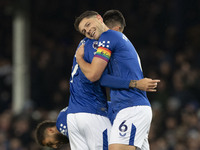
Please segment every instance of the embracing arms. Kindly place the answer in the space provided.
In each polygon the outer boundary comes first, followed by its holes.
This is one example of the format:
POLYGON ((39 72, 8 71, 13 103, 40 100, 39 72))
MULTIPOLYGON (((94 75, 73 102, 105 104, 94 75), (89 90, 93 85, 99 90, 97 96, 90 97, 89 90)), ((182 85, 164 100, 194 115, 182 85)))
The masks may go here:
POLYGON ((159 80, 154 80, 149 78, 145 78, 138 80, 127 80, 112 76, 106 73, 103 74, 104 71, 107 65, 107 61, 104 60, 97 57, 94 57, 91 64, 86 62, 83 58, 84 54, 84 45, 81 45, 78 49, 76 53, 76 59, 79 66, 86 77, 87 78, 92 82, 99 80, 101 85, 104 86, 112 88, 121 88, 125 89, 132 88, 137 88, 141 90, 150 92, 154 92, 156 91, 157 83, 161 81, 159 80))

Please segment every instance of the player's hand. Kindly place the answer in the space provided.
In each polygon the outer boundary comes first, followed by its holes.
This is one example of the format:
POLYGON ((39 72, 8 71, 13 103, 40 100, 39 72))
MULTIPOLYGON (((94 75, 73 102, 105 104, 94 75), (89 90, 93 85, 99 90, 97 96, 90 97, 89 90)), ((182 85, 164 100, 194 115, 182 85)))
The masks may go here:
POLYGON ((132 79, 131 81, 129 85, 131 87, 137 88, 144 91, 151 92, 156 92, 157 90, 156 91, 157 86, 160 81, 161 80, 153 79, 155 80, 148 78, 143 78, 145 79, 137 80, 133 80, 135 81, 134 83, 132 79), (131 82, 132 82, 133 83, 131 85, 131 82))
POLYGON ((84 57, 84 46, 86 45, 83 44, 77 49, 76 54, 76 58, 77 62, 82 58, 84 57))

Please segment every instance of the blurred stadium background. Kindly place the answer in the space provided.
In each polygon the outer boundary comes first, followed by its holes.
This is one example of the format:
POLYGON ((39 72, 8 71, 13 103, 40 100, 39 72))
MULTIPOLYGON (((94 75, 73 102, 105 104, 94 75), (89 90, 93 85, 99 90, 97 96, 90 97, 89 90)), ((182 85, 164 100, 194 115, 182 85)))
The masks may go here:
POLYGON ((126 0, 122 1, 106 0, 97 1, 93 0, 61 0, 57 1, 51 0, 0 0, 0 150, 37 150, 48 149, 39 147, 34 140, 34 129, 37 123, 46 119, 50 119, 55 120, 59 111, 64 107, 68 105, 69 91, 69 81, 73 56, 79 42, 83 37, 73 29, 74 18, 86 10, 93 10, 97 11, 101 14, 110 9, 118 9, 124 14, 127 24, 124 32, 132 42, 136 48, 141 58, 144 73, 145 77, 156 78, 161 79, 157 93, 147 93, 152 105, 154 115, 149 138, 152 150, 200 150, 200 54, 200 0, 126 0))

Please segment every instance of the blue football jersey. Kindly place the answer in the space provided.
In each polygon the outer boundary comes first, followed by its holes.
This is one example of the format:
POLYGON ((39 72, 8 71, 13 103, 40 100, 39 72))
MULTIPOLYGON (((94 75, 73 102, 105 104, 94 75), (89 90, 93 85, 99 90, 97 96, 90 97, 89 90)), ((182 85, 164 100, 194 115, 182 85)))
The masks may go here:
POLYGON ((58 131, 64 135, 68 137, 67 121, 68 108, 67 106, 66 108, 62 109, 59 114, 57 118, 56 125, 58 131))
MULTIPOLYGON (((123 33, 111 30, 108 30, 101 35, 99 39, 98 49, 96 53, 95 57, 98 57, 108 62, 108 70, 111 75, 122 78, 123 79, 130 79, 139 80, 143 78, 143 74, 139 56, 138 55, 134 47, 127 37, 123 34, 123 33)), ((111 89, 110 95, 112 104, 112 109, 116 112, 117 112, 122 109, 127 107, 141 105, 150 105, 149 101, 146 95, 146 92, 135 88, 131 89, 111 89)))
POLYGON ((112 125, 115 118, 116 114, 114 114, 111 104, 111 102, 109 101, 107 101, 108 105, 108 112, 107 116, 109 119, 111 123, 112 125))
MULTIPOLYGON (((82 112, 98 114, 100 115, 107 116, 107 100, 106 96, 105 89, 101 87, 98 81, 96 82, 92 82, 88 80, 82 72, 78 65, 76 61, 76 56, 74 56, 73 62, 73 66, 70 81, 70 96, 68 109, 68 113, 77 113, 82 112)), ((87 38, 85 38, 80 42, 79 46, 84 43, 85 44, 84 59, 86 62, 91 63, 96 51, 98 46, 98 42, 95 40, 91 40, 87 38)))

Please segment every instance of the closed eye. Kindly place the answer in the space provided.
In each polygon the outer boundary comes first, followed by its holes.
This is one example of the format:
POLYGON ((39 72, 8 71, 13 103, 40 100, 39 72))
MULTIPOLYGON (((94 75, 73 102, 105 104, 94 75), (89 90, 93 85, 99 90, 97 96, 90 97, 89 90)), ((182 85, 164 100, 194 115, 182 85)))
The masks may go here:
MULTIPOLYGON (((88 21, 84 26, 85 28, 90 26, 90 23, 88 21)), ((86 33, 86 29, 83 29, 82 32, 83 35, 87 34, 86 33)))
POLYGON ((87 27, 91 24, 89 23, 87 23, 86 26, 87 27))

